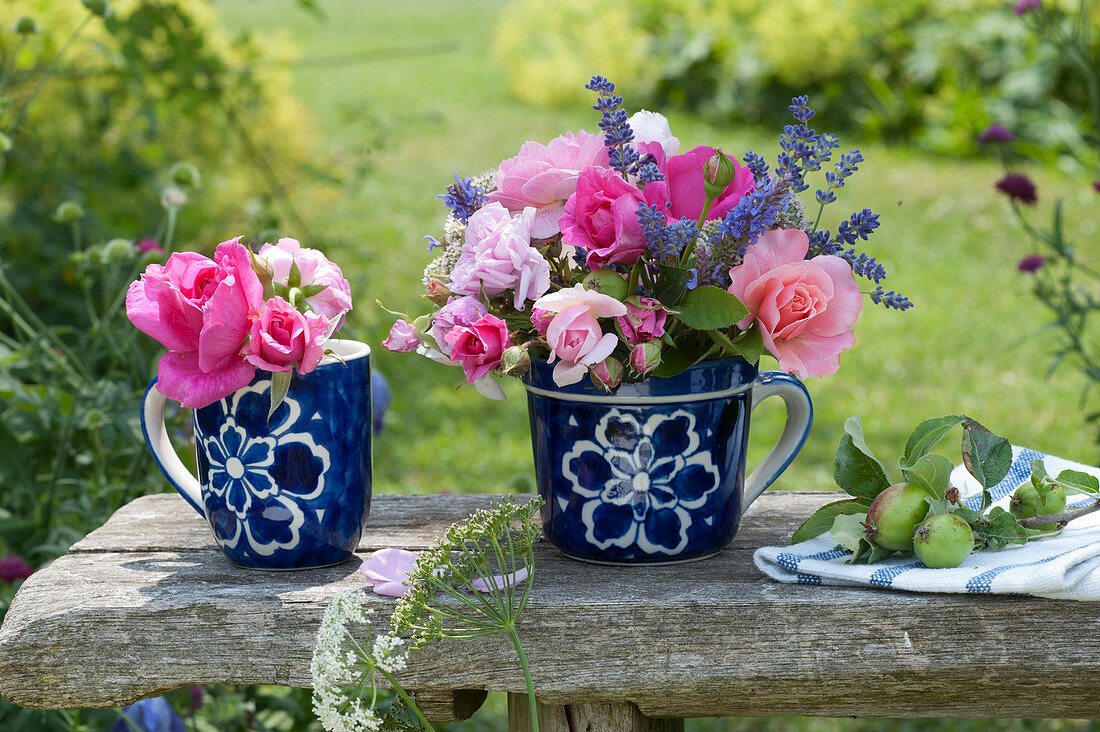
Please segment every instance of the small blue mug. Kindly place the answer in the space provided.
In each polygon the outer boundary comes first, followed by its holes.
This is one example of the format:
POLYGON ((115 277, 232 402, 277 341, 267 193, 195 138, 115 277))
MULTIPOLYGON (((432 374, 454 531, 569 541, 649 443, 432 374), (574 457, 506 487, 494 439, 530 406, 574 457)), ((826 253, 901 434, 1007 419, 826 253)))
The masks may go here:
POLYGON ((733 539, 744 511, 788 466, 804 444, 812 422, 812 403, 800 380, 778 370, 759 373, 756 366, 738 358, 700 363, 671 378, 652 377, 641 382, 623 385, 612 395, 594 387, 587 376, 577 384, 559 388, 552 380, 553 365, 535 362, 526 378, 537 488, 545 503, 542 512, 544 535, 560 550, 573 558, 609 564, 660 564, 704 558, 723 550, 733 539), (750 411, 770 395, 784 399, 788 419, 774 448, 746 480, 746 456, 750 411))
POLYGON ((332 565, 348 559, 356 548, 368 517, 372 490, 370 352, 368 345, 351 340, 329 340, 325 348, 332 352, 309 375, 294 374, 285 399, 270 417, 271 373, 259 369, 250 385, 193 413, 198 480, 187 471, 171 445, 164 423, 166 399, 151 382, 142 401, 142 427, 147 446, 170 484, 209 522, 215 540, 230 561, 245 568, 271 570, 307 569, 332 565))

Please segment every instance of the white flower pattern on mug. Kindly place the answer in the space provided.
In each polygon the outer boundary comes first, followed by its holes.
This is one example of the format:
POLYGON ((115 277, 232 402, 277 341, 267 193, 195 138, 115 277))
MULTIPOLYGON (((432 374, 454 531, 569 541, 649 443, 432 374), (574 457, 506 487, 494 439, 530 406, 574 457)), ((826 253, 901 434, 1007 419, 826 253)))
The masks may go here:
POLYGON ((684 410, 649 417, 643 424, 630 412, 612 409, 597 422, 593 440, 578 440, 562 458, 562 474, 583 499, 580 516, 586 530, 585 539, 599 549, 635 547, 645 554, 677 555, 689 543, 688 531, 693 521, 691 511, 701 508, 719 485, 719 472, 709 451, 701 449, 695 416, 684 410))
POLYGON ((305 502, 320 495, 330 463, 329 451, 307 432, 292 429, 308 429, 308 424, 317 414, 302 420, 301 406, 288 395, 274 414, 265 434, 253 435, 233 417, 242 399, 261 397, 267 399, 270 392, 270 380, 263 380, 222 399, 220 405, 227 416, 217 435, 203 435, 196 430, 209 462, 207 481, 212 498, 224 503, 225 508, 214 534, 219 544, 230 549, 236 549, 243 538, 247 543, 247 549, 260 556, 269 556, 279 549, 293 549, 300 542, 300 530, 305 522, 305 502), (310 485, 280 487, 272 475, 278 450, 294 443, 301 444, 318 464, 317 480, 310 485), (251 523, 250 518, 261 519, 264 530, 251 523), (225 515, 232 516, 227 525, 225 515))

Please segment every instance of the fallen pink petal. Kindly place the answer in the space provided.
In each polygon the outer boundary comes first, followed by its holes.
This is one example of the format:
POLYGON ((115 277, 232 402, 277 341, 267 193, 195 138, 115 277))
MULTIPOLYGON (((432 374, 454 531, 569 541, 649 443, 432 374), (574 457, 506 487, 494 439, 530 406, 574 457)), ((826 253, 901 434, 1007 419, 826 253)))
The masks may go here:
MULTIPOLYGON (((499 575, 492 575, 492 584, 501 589, 508 585, 514 586, 527 579, 528 571, 525 566, 505 576, 499 575)), ((479 592, 487 593, 491 591, 489 582, 485 578, 481 578, 472 581, 470 586, 479 592)))
POLYGON ((373 592, 380 595, 392 597, 403 597, 410 589, 406 582, 418 559, 418 553, 402 549, 388 547, 373 552, 359 569, 373 585, 373 592))

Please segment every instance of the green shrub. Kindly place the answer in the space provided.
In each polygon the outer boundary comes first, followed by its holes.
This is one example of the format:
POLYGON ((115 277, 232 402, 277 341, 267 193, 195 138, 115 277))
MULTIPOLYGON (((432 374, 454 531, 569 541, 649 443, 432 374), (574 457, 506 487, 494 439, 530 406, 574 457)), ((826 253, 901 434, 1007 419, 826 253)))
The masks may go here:
MULTIPOLYGON (((716 120, 782 122, 790 97, 807 92, 821 113, 859 129, 866 137, 916 140, 926 149, 955 154, 974 154, 976 133, 992 122, 1030 128, 1028 136, 1061 149, 1074 144, 1069 108, 1083 92, 1066 72, 1066 61, 1034 41, 1022 28, 1009 3, 999 0, 842 0, 826 3, 810 0, 632 0, 626 3, 571 0, 522 0, 502 12, 494 39, 494 54, 508 73, 514 95, 529 103, 558 105, 584 103, 586 74, 601 73, 618 82, 628 99, 647 106, 688 108, 716 120)), ((1093 11, 1093 23, 1100 23, 1100 6, 1093 11)))

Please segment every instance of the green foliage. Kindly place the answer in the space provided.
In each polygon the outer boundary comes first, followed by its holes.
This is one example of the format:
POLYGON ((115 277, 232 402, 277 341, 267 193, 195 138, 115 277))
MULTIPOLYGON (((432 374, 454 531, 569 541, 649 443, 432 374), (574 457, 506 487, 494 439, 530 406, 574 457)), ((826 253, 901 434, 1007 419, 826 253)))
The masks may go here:
POLYGON ((663 109, 680 106, 719 120, 781 123, 791 96, 811 91, 815 107, 830 118, 860 129, 867 138, 909 138, 934 151, 973 155, 975 134, 993 121, 1028 129, 1033 138, 1063 146, 1072 117, 1068 109, 1084 92, 1066 73, 1072 62, 1034 43, 1007 3, 984 0, 842 0, 826 3, 804 0, 773 3, 760 0, 634 0, 626 3, 549 0, 523 0, 503 12, 494 39, 495 57, 508 69, 510 89, 525 102, 560 105, 576 101, 582 83, 576 69, 594 69, 619 82, 630 104, 663 109), (645 63, 629 62, 641 52, 645 63), (606 37, 606 45, 588 39, 606 37))

